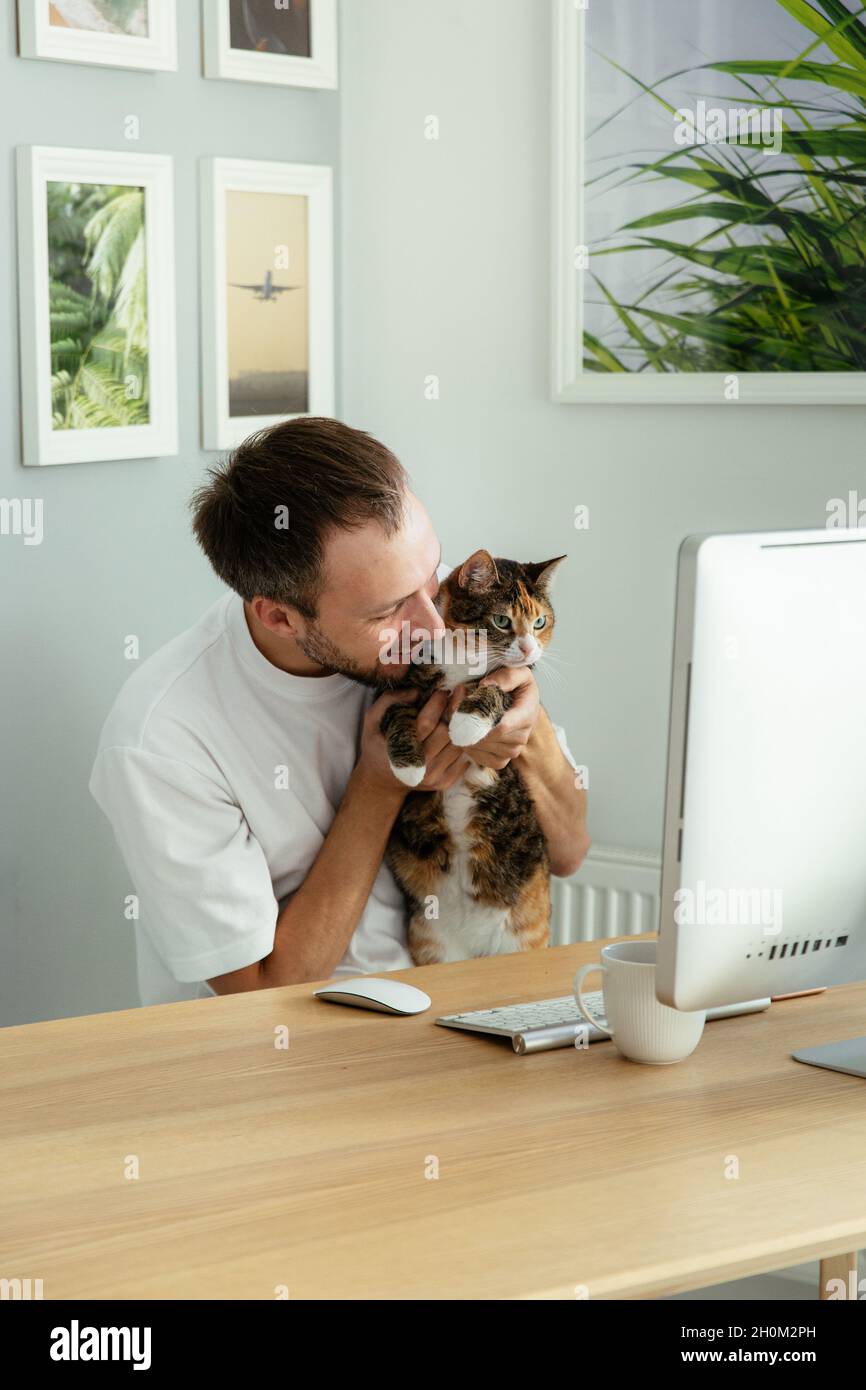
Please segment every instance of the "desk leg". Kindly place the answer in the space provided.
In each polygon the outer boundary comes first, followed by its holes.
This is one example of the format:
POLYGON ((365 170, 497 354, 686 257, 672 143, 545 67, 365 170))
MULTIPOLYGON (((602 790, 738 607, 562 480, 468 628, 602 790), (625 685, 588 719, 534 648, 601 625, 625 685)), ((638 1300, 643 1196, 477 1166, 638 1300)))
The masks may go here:
POLYGON ((827 1300, 830 1296, 827 1283, 832 1280, 842 1280, 846 1289, 845 1298, 857 1299, 857 1251, 826 1258, 820 1261, 819 1290, 819 1300, 827 1300))

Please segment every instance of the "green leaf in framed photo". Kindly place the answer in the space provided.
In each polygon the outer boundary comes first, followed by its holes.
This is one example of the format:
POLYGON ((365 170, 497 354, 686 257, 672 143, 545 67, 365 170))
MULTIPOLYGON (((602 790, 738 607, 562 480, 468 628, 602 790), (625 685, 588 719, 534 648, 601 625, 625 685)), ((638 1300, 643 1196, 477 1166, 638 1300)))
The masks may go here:
POLYGON ((552 393, 556 401, 866 404, 866 10, 857 0, 759 0, 721 7, 713 0, 591 0, 553 0, 553 178, 552 393))
POLYGON ((153 457, 177 452, 177 417, 172 160, 162 156, 42 147, 18 148, 20 280, 20 325, 24 464, 37 465, 153 457))

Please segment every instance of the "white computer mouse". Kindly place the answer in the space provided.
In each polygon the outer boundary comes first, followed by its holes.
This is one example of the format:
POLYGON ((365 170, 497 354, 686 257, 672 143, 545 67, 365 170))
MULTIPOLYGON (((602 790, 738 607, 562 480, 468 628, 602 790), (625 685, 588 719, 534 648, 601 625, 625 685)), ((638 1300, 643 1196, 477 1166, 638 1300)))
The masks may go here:
POLYGON ((426 993, 415 987, 396 980, 373 977, 358 977, 345 980, 338 979, 314 992, 316 996, 327 1001, 394 1014, 408 1015, 420 1013, 430 1007, 432 1001, 426 993))

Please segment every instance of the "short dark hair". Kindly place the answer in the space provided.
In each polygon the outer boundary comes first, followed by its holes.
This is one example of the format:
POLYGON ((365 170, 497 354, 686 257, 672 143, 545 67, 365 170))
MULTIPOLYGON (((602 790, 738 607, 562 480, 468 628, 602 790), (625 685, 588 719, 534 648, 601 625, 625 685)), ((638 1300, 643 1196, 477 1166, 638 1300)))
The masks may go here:
POLYGON ((197 489, 191 500, 194 534, 219 578, 249 602, 258 595, 296 608, 307 617, 314 620, 323 580, 324 540, 333 529, 351 529, 375 519, 389 535, 399 530, 403 521, 408 475, 393 453, 369 434, 327 417, 297 417, 251 435, 221 463, 208 469, 208 481, 197 489))

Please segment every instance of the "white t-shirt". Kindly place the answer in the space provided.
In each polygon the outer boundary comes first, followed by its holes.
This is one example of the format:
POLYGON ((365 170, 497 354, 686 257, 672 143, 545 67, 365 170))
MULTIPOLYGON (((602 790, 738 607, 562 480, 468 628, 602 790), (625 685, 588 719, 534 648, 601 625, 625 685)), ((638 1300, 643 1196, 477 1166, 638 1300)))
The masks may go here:
MULTIPOLYGON (((242 599, 231 592, 215 602, 195 625, 148 658, 123 686, 104 726, 90 781, 91 792, 111 822, 137 897, 136 939, 139 991, 144 1005, 213 995, 207 979, 253 964, 272 953, 277 915, 303 882, 326 837, 358 757, 362 719, 376 692, 340 675, 301 677, 280 670, 257 649, 248 629, 242 599)), ((375 973, 410 967, 405 902, 393 875, 383 862, 361 918, 335 974, 375 973)), ((574 766, 562 729, 555 728, 561 745, 574 766)))

